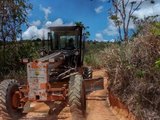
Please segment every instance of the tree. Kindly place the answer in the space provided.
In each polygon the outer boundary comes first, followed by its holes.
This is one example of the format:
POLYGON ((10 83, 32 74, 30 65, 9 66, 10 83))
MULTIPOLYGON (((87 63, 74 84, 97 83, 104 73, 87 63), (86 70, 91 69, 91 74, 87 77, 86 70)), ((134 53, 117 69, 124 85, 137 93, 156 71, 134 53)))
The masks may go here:
POLYGON ((115 24, 118 29, 119 35, 120 40, 123 41, 121 40, 128 41, 129 39, 129 26, 131 22, 132 18, 135 18, 134 14, 136 10, 139 10, 141 6, 144 2, 150 2, 150 4, 154 4, 155 2, 155 0, 110 0, 108 1, 112 4, 112 8, 111 8, 109 13, 110 15, 110 19, 114 21, 115 24))
POLYGON ((120 40, 128 41, 129 27, 132 17, 135 11, 139 9, 141 5, 144 1, 144 0, 135 1, 131 0, 110 0, 110 2, 112 5, 112 7, 110 11, 110 20, 111 18, 114 22, 117 28, 118 28, 120 40))
POLYGON ((0 39, 11 41, 15 41, 17 37, 21 34, 21 25, 25 23, 26 25, 27 21, 27 16, 29 11, 32 7, 30 3, 28 3, 28 0, 1 0, 0 3, 0 28, 1 26, 0 33, 0 39))
POLYGON ((5 65, 5 53, 6 45, 6 41, 16 41, 16 38, 20 36, 22 32, 21 27, 22 24, 27 24, 27 16, 29 11, 32 7, 30 3, 28 1, 30 0, 1 0, 0 3, 0 41, 3 41, 3 49, 4 63, 5 65))
POLYGON ((133 18, 133 22, 135 26, 136 30, 135 28, 135 32, 134 30, 133 33, 132 37, 135 37, 139 35, 152 34, 156 35, 156 36, 160 35, 160 29, 159 31, 160 25, 160 23, 158 19, 159 15, 156 15, 152 16, 144 17, 144 19, 139 19, 136 17, 133 18))
POLYGON ((88 39, 90 35, 90 32, 89 31, 85 31, 90 27, 84 25, 82 22, 75 22, 75 25, 78 26, 82 27, 82 29, 86 32, 84 33, 86 38, 88 39))

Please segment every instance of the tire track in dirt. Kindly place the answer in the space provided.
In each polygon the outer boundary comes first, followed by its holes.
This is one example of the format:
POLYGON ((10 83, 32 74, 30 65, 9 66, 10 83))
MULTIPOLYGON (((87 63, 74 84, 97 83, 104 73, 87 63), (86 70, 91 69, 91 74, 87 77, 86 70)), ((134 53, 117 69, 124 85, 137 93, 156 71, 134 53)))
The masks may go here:
POLYGON ((107 79, 107 75, 105 70, 99 70, 94 72, 93 77, 100 77, 98 76, 104 77, 104 90, 98 90, 93 92, 88 95, 88 98, 94 98, 98 100, 87 100, 87 112, 88 114, 86 119, 89 120, 118 120, 116 116, 114 115, 110 109, 109 104, 107 100, 107 86, 108 84, 107 79))

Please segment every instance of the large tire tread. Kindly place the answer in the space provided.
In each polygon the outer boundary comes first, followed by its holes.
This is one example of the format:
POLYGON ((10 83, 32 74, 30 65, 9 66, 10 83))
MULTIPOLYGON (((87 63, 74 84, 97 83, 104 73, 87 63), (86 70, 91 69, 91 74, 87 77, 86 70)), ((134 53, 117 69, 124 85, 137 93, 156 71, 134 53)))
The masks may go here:
POLYGON ((70 108, 72 115, 72 119, 75 120, 84 120, 84 109, 85 109, 82 101, 85 99, 82 100, 82 94, 85 94, 83 93, 82 92, 82 85, 83 77, 80 75, 73 75, 75 76, 71 76, 69 83, 69 102, 70 108))
POLYGON ((7 94, 9 90, 9 89, 13 84, 18 86, 19 84, 13 79, 7 79, 9 80, 5 80, 0 83, 0 116, 2 119, 3 120, 17 120, 17 118, 13 118, 11 115, 11 114, 8 109, 7 104, 7 94))
POLYGON ((92 78, 92 76, 93 72, 91 67, 86 67, 84 68, 83 77, 84 79, 88 79, 92 78))

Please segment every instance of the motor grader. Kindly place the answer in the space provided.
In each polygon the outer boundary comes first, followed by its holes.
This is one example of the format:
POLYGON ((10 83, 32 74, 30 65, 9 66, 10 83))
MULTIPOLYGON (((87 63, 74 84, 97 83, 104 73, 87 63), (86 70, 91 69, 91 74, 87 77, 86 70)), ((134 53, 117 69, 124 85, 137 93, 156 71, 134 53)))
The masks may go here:
POLYGON ((42 102, 47 103, 54 104, 55 101, 61 101, 69 104, 72 115, 75 120, 81 119, 85 114, 86 106, 86 93, 95 89, 103 89, 103 79, 100 78, 92 79, 92 70, 88 67, 83 67, 83 62, 85 50, 85 35, 83 32, 83 28, 79 26, 60 26, 58 27, 49 27, 50 32, 48 34, 48 39, 49 40, 45 41, 47 49, 41 51, 41 58, 36 60, 29 61, 28 59, 24 59, 23 63, 26 63, 27 67, 27 84, 19 84, 16 80, 12 79, 5 80, 1 82, 0 87, 0 113, 1 117, 5 120, 11 119, 12 120, 18 120, 23 114, 23 109, 27 102, 42 102))

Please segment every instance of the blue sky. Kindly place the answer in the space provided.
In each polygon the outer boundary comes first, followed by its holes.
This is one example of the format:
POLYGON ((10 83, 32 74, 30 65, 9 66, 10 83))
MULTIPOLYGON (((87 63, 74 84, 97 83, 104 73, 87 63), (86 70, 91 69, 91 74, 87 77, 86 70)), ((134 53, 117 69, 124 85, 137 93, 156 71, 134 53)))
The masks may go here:
MULTIPOLYGON (((38 25, 36 25, 38 29, 40 29, 47 23, 45 22, 49 21, 53 22, 60 18, 63 22, 63 24, 67 24, 77 22, 75 21, 80 21, 86 25, 87 26, 89 26, 89 29, 88 29, 91 34, 90 39, 94 40, 97 37, 101 37, 101 35, 99 36, 97 35, 101 32, 108 26, 107 11, 108 7, 109 9, 109 4, 104 0, 60 0, 30 0, 33 6, 33 10, 29 12, 29 22, 31 25, 35 25, 36 21, 38 25), (45 17, 47 13, 47 18, 45 18, 45 17), (38 23, 39 20, 40 26, 38 23)), ((108 40, 114 38, 111 36, 104 35, 104 38, 108 40)), ((24 32, 26 29, 25 27, 24 32)))
MULTIPOLYGON (((43 34, 46 37, 48 31, 46 28, 50 26, 65 25, 73 25, 74 22, 80 21, 86 25, 87 26, 89 26, 89 29, 88 29, 91 34, 90 38, 88 38, 92 40, 105 41, 111 41, 117 38, 118 34, 117 29, 114 25, 113 21, 109 20, 107 11, 110 7, 110 4, 106 1, 108 0, 30 0, 30 2, 33 6, 33 10, 30 11, 28 15, 29 19, 28 18, 30 26, 28 28, 24 28, 23 31, 23 35, 22 35, 24 39, 37 38, 42 38, 43 34)), ((156 14, 160 14, 158 11, 160 11, 160 0, 156 0, 156 4, 152 5, 149 5, 149 3, 146 3, 142 5, 141 9, 135 12, 136 17, 142 18, 145 16, 153 15, 156 14)), ((129 29, 134 28, 134 24, 130 24, 129 29)))

